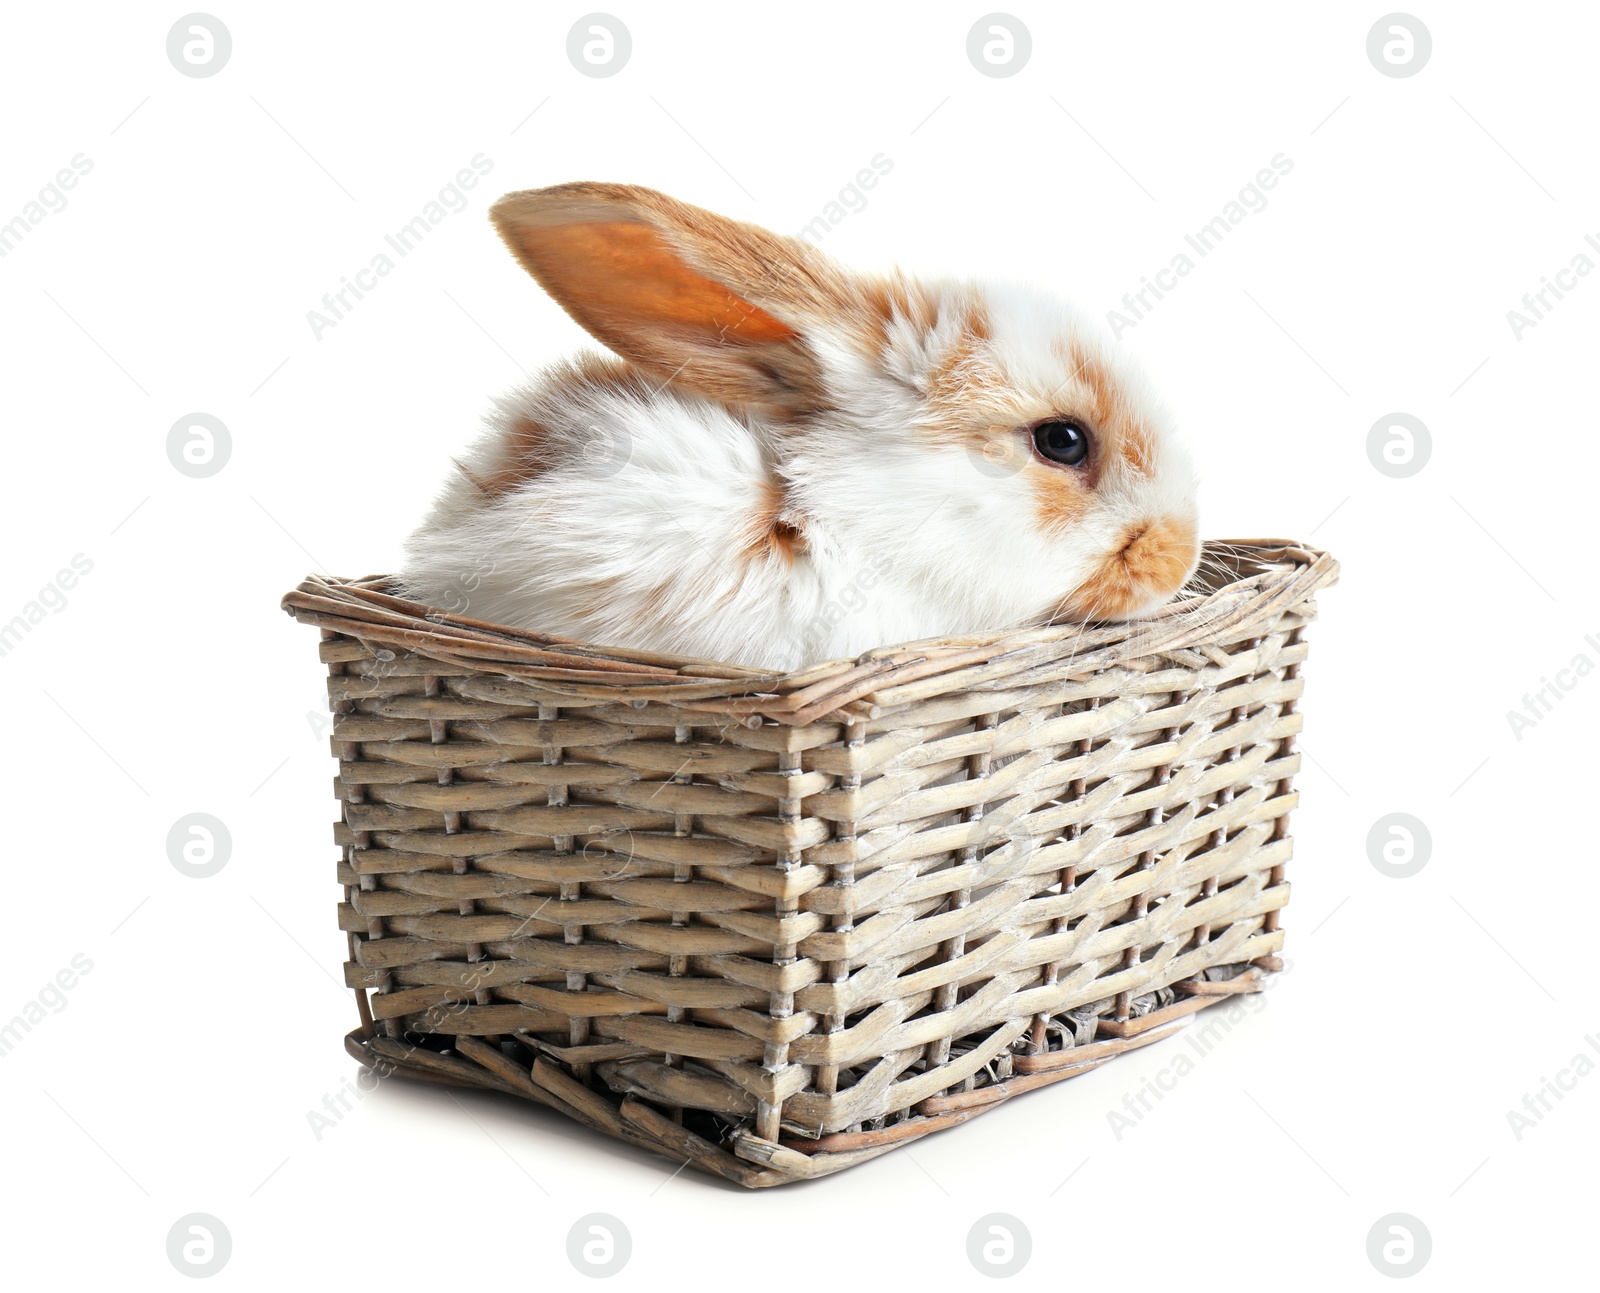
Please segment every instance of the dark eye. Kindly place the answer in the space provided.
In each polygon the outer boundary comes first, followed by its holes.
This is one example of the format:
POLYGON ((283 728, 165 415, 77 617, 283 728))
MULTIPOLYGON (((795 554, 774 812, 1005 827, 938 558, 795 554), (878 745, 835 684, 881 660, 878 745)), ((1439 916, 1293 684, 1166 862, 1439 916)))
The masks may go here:
POLYGON ((1087 459, 1090 447, 1090 435, 1087 429, 1075 421, 1063 420, 1054 420, 1039 424, 1034 430, 1034 443, 1039 453, 1048 460, 1070 466, 1081 466, 1087 459))

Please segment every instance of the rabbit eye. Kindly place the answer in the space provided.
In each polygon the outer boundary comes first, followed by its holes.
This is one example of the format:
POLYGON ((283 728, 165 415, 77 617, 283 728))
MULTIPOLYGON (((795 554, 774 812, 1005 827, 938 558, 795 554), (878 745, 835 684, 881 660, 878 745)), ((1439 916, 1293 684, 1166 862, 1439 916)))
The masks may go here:
POLYGON ((1087 459, 1090 447, 1090 435, 1087 429, 1077 422, 1069 420, 1053 420, 1038 424, 1033 433, 1035 446, 1040 454, 1049 461, 1069 466, 1081 466, 1087 459))

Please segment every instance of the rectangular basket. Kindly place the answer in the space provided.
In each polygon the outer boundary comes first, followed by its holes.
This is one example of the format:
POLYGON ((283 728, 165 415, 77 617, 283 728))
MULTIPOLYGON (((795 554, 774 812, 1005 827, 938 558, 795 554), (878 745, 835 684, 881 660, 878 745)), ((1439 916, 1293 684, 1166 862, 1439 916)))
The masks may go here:
POLYGON ((338 771, 340 915, 361 1022, 346 1048, 379 1071, 525 1096, 605 1133, 754 1188, 836 1172, 1166 1036, 1229 993, 1255 991, 1279 965, 1302 664, 1315 593, 1338 575, 1332 557, 1287 540, 1207 545, 1209 584, 1145 622, 1099 626, 1066 625, 889 648, 786 675, 595 646, 450 616, 386 594, 384 580, 309 579, 283 600, 292 615, 321 629, 338 771))

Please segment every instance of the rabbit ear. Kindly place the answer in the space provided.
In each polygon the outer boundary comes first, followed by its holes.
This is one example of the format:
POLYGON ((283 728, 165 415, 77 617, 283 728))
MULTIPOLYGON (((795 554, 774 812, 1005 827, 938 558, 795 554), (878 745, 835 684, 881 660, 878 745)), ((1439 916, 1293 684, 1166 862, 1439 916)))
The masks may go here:
POLYGON ((583 328, 618 354, 669 380, 729 404, 756 405, 793 413, 820 408, 824 399, 818 363, 800 331, 807 316, 827 311, 819 297, 845 288, 841 273, 809 245, 693 207, 644 188, 596 183, 576 183, 506 195, 489 212, 500 234, 519 261, 583 328))

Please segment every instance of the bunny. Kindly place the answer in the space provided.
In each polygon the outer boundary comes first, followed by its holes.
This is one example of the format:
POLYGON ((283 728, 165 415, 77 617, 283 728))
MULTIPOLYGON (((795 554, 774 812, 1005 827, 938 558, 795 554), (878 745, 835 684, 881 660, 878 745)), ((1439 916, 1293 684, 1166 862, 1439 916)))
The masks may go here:
POLYGON ((584 354, 504 397, 407 548, 396 592, 447 612, 598 644, 786 671, 915 639, 982 633, 1049 620, 1116 620, 1146 614, 1186 584, 1198 561, 1194 472, 1163 407, 1085 316, 1043 293, 1020 287, 852 274, 809 243, 716 215, 643 187, 583 182, 505 195, 489 214, 513 255, 576 321, 618 357, 584 354))

